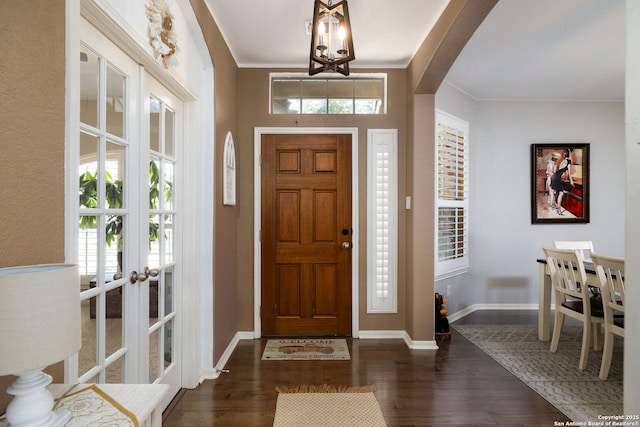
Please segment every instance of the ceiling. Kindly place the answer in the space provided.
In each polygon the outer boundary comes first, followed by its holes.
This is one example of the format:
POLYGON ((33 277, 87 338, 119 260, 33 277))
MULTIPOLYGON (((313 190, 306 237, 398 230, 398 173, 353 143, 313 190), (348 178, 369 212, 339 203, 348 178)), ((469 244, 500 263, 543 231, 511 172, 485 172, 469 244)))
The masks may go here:
MULTIPOLYGON (((624 100, 625 32, 625 0, 499 0, 463 50, 445 78, 446 81, 476 99, 577 100, 624 100)), ((244 68, 266 67, 307 68, 311 36, 306 34, 305 21, 311 20, 314 0, 205 0, 215 19, 239 67, 244 68)), ((405 68, 447 4, 446 0, 348 0, 356 59, 351 63, 350 68, 405 68)))

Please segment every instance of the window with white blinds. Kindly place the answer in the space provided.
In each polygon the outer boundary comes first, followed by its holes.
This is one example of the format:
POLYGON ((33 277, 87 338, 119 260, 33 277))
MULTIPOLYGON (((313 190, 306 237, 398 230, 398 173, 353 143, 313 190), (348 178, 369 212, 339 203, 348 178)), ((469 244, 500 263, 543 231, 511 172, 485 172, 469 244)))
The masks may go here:
POLYGON ((437 225, 436 252, 437 256, 435 270, 437 280, 462 273, 468 270, 469 224, 469 211, 468 148, 468 139, 469 129, 468 122, 441 111, 436 111, 436 131, 437 142, 436 147, 437 175, 436 180, 437 190, 436 213, 437 225))
POLYGON ((368 132, 368 169, 367 192, 368 205, 367 214, 367 313, 397 313, 397 155, 397 130, 371 129, 368 132))
MULTIPOLYGON (((81 275, 96 275, 98 258, 99 254, 98 250, 100 243, 96 229, 97 219, 88 222, 94 224, 89 227, 80 227, 78 234, 78 259, 79 271, 81 275)), ((118 265, 117 266, 118 253, 117 244, 106 245, 104 257, 105 259, 105 271, 117 271, 118 265)), ((79 169, 79 176, 87 172, 95 174, 98 168, 98 162, 84 159, 79 169)), ((117 179, 119 175, 119 161, 107 159, 105 163, 106 170, 108 170, 112 179, 117 179)))

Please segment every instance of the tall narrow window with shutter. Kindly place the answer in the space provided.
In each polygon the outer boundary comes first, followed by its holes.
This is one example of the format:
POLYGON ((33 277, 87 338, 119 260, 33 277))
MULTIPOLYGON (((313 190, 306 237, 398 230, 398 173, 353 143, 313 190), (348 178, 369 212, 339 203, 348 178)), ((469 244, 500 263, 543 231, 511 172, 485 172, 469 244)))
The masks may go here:
POLYGON ((367 220, 367 313, 397 313, 397 243, 398 239, 397 216, 398 212, 397 199, 397 129, 368 129, 367 195, 368 201, 367 220))
POLYGON ((436 111, 436 136, 437 140, 436 149, 437 172, 436 181, 437 186, 436 217, 437 221, 436 240, 436 250, 437 258, 435 264, 436 279, 442 279, 468 271, 469 225, 469 213, 468 146, 469 127, 468 122, 441 111, 436 111))

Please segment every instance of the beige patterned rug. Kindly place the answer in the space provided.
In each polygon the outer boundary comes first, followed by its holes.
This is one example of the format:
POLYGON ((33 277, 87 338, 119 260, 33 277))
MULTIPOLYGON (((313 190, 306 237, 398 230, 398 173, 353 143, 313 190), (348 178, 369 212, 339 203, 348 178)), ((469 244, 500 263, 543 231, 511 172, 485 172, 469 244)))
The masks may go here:
POLYGON ((587 369, 580 371, 578 367, 582 334, 582 328, 577 326, 564 326, 557 353, 549 352, 550 343, 539 341, 537 337, 537 327, 526 325, 457 325, 453 322, 452 327, 500 364, 575 422, 600 422, 599 416, 623 414, 623 339, 616 337, 611 368, 608 380, 602 381, 598 378, 602 352, 591 349, 587 369))
POLYGON ((325 339, 299 338, 294 339, 269 339, 266 344, 261 360, 350 360, 350 356, 346 340, 329 338, 325 339))
POLYGON ((385 427, 386 423, 374 394, 375 386, 369 386, 342 388, 325 385, 311 386, 302 385, 293 387, 280 386, 275 389, 279 392, 277 402, 273 427, 385 427))

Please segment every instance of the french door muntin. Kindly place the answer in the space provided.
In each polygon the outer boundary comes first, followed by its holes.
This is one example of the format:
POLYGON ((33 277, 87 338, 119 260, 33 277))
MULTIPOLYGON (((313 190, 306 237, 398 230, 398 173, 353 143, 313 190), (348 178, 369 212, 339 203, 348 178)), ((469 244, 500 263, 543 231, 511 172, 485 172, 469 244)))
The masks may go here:
POLYGON ((100 33, 83 20, 80 60, 80 79, 79 170, 78 177, 79 205, 78 262, 83 273, 81 290, 83 334, 83 345, 78 358, 77 370, 79 382, 139 383, 171 382, 176 392, 180 385, 178 317, 176 313, 176 219, 176 170, 181 122, 181 103, 100 33), (150 95, 152 89, 158 95, 150 95))
POLYGON ((148 319, 147 337, 141 341, 140 351, 146 356, 140 358, 140 370, 142 382, 162 382, 176 385, 180 385, 180 360, 178 327, 176 281, 176 253, 179 249, 176 234, 178 217, 176 208, 177 198, 181 195, 176 190, 179 186, 177 180, 178 144, 182 130, 182 112, 180 100, 171 93, 148 74, 144 74, 142 85, 143 90, 144 114, 149 119, 144 121, 143 132, 148 140, 148 199, 148 230, 142 230, 147 244, 147 264, 157 266, 158 278, 141 283, 139 291, 151 300, 147 306, 151 312, 142 318, 148 319))
POLYGON ((135 290, 130 286, 126 272, 141 261, 134 249, 140 244, 136 235, 129 232, 138 226, 132 223, 135 217, 136 208, 132 202, 137 196, 138 191, 133 165, 137 160, 138 153, 135 144, 138 139, 137 94, 132 88, 139 86, 138 66, 114 47, 105 45, 106 39, 87 25, 82 37, 87 41, 80 48, 80 117, 78 189, 79 193, 79 212, 78 261, 82 275, 81 286, 83 344, 79 354, 78 373, 80 382, 113 383, 137 382, 136 370, 132 365, 136 350, 130 346, 137 331, 134 306, 136 302, 135 290))

